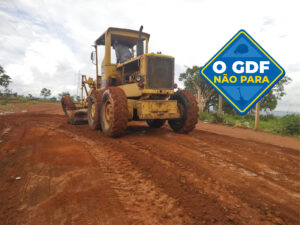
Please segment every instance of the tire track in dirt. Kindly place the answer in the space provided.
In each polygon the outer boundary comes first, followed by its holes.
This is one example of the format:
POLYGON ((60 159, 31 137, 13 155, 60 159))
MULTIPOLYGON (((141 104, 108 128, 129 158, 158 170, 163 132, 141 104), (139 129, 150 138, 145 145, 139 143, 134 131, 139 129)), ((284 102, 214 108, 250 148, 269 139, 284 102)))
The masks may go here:
POLYGON ((129 160, 125 158, 120 152, 114 150, 115 147, 108 143, 103 142, 103 138, 101 141, 95 141, 91 139, 63 129, 50 127, 46 128, 52 129, 78 141, 85 144, 89 152, 97 161, 101 169, 109 178, 110 183, 112 186, 124 208, 128 217, 134 220, 133 224, 184 224, 191 223, 192 219, 188 216, 184 214, 181 208, 175 200, 164 193, 162 189, 158 187, 149 179, 137 170, 135 168, 129 160))
MULTIPOLYGON (((223 221, 223 224, 231 223, 235 221, 236 224, 241 224, 237 216, 233 215, 227 215, 230 208, 226 207, 220 207, 216 197, 215 196, 211 197, 202 191, 203 187, 199 189, 199 186, 192 183, 188 183, 182 179, 184 175, 188 177, 186 174, 182 175, 179 175, 178 172, 172 174, 173 167, 171 170, 160 165, 156 170, 161 171, 160 173, 156 173, 156 171, 150 171, 147 176, 151 177, 152 180, 157 174, 161 176, 159 182, 157 182, 157 186, 161 186, 164 190, 167 193, 171 196, 178 199, 181 204, 186 208, 186 213, 188 214, 197 221, 201 220, 204 223, 210 223, 218 221, 223 221), (185 197, 183 199, 181 195, 185 197), (169 192, 171 189, 171 193, 169 192)), ((121 146, 115 146, 115 149, 120 149, 126 153, 134 151, 134 155, 137 156, 143 147, 139 145, 133 150, 135 142, 124 142, 124 138, 118 141, 121 142, 121 146)), ((155 164, 157 165, 159 163, 153 161, 151 155, 141 156, 141 160, 135 157, 134 159, 130 158, 132 163, 133 161, 136 167, 142 159, 142 165, 148 167, 145 169, 148 169, 155 164)), ((202 186, 208 185, 207 190, 216 185, 212 183, 210 185, 205 181, 205 184, 201 183, 202 186)), ((158 157, 156 160, 161 163, 161 161, 158 157)), ((199 181, 201 181, 203 177, 200 177, 199 181)), ((143 174, 146 172, 142 170, 143 174)), ((240 207, 237 203, 236 205, 240 207)), ((205 180, 207 180, 207 176, 205 180)))
MULTIPOLYGON (((29 113, 21 116, 8 116, 6 126, 15 127, 12 131, 20 140, 8 140, 19 147, 29 146, 32 141, 23 142, 24 136, 37 135, 39 128, 42 137, 35 147, 37 153, 49 142, 48 151, 38 154, 47 158, 47 154, 55 154, 55 147, 72 145, 74 149, 62 150, 68 158, 54 159, 64 164, 73 163, 72 152, 77 151, 87 153, 94 161, 95 167, 91 170, 81 166, 65 171, 63 167, 36 166, 43 162, 43 158, 34 158, 34 167, 22 172, 26 183, 20 190, 20 195, 16 195, 13 191, 9 194, 21 197, 21 201, 32 204, 32 206, 21 206, 14 218, 0 215, 7 222, 17 221, 17 224, 61 224, 65 223, 84 224, 104 223, 109 224, 293 224, 299 224, 300 191, 299 176, 300 151, 268 144, 211 133, 198 128, 187 135, 178 135, 165 126, 161 129, 149 129, 143 122, 129 124, 125 135, 118 139, 107 138, 100 132, 90 130, 87 125, 73 126, 67 124, 63 116, 47 114, 29 113), (51 135, 60 137, 60 142, 51 144, 57 138, 51 139, 51 135), (44 190, 34 197, 35 189, 44 190), (86 205, 77 208, 72 205, 82 203, 86 205), (111 200, 113 205, 106 205, 111 200), (49 198, 44 200, 45 193, 49 198), (99 210, 91 210, 97 206, 99 210), (63 172, 63 176, 56 175, 63 172), (82 194, 77 193, 74 187, 82 194), (116 219, 113 223, 111 217, 116 219), (93 185, 96 181, 98 186, 93 185)), ((15 196, 8 204, 14 206, 18 200, 15 196)), ((25 158, 27 164, 31 161, 25 158)), ((73 156, 80 157, 80 153, 73 156)))
MULTIPOLYGON (((118 201, 114 199, 116 195, 108 184, 106 178, 102 176, 101 171, 93 166, 86 153, 82 153, 80 148, 75 145, 82 145, 74 140, 59 137, 61 134, 32 123, 32 121, 22 121, 19 127, 14 127, 9 138, 16 137, 15 140, 8 139, 1 148, 1 153, 13 149, 16 156, 20 158, 11 169, 14 176, 19 175, 22 179, 19 181, 15 182, 13 178, 9 183, 4 183, 6 187, 1 187, 1 199, 7 204, 11 203, 12 207, 0 204, 0 221, 6 221, 6 224, 101 224, 131 224, 118 201), (7 199, 6 194, 10 195, 10 191, 12 196, 7 199), (100 199, 102 201, 95 202, 100 199), (80 156, 84 157, 82 160, 80 156)), ((7 168, 5 170, 5 177, 10 174, 7 168)), ((39 124, 44 123, 39 120, 39 124)), ((11 125, 16 125, 14 121, 11 125)))
MULTIPOLYGON (((246 169, 245 170, 239 162, 238 165, 231 169, 230 173, 237 169, 241 170, 235 175, 239 178, 249 178, 246 180, 246 185, 242 185, 238 188, 231 185, 230 189, 236 189, 235 194, 239 194, 242 199, 247 202, 255 208, 262 212, 261 216, 266 218, 265 213, 270 214, 266 217, 275 219, 275 221, 283 223, 278 212, 276 208, 279 204, 280 208, 286 208, 284 217, 286 216, 291 218, 295 222, 298 218, 298 210, 294 211, 291 207, 290 210, 288 204, 296 199, 298 199, 295 204, 299 205, 299 194, 284 188, 280 186, 272 181, 270 183, 269 179, 251 172, 246 169), (243 198, 243 195, 251 190, 248 184, 258 181, 261 183, 260 191, 257 190, 249 196, 254 198, 253 199, 249 198, 247 199, 243 198), (267 202, 266 204, 260 203, 255 202, 257 197, 259 196, 267 202), (266 194, 269 192, 277 193, 279 188, 281 196, 266 194), (285 198, 285 194, 290 194, 290 198, 286 197, 285 198), (243 189, 243 186, 247 186, 243 189), (241 187, 243 191, 240 191, 241 187), (265 188, 265 184, 267 187, 265 188)), ((196 161, 198 155, 194 155, 194 157, 186 157, 183 155, 185 151, 190 152, 188 148, 179 151, 180 144, 175 141, 181 138, 168 139, 167 135, 163 135, 163 137, 155 136, 155 137, 148 133, 147 136, 151 136, 150 139, 152 140, 150 144, 143 149, 156 149, 157 145, 151 143, 160 143, 160 146, 167 146, 166 148, 160 147, 159 152, 168 152, 167 156, 169 157, 169 153, 173 151, 175 156, 176 155, 181 157, 174 160, 181 160, 184 158, 193 160, 188 162, 189 164, 193 165, 193 161, 196 161), (178 147, 176 147, 171 144, 175 142, 178 147)), ((213 170, 214 165, 220 160, 224 166, 224 161, 214 155, 211 162, 207 166, 208 169, 213 170)), ((232 175, 228 174, 228 178, 230 177, 228 185, 234 180, 232 175)), ((243 179, 238 179, 236 184, 239 186, 239 182, 245 183, 243 179)), ((140 147, 146 145, 141 142, 138 142, 138 148, 142 148, 140 147)), ((207 150, 204 154, 211 156, 207 150)), ((219 193, 219 196, 224 196, 224 193, 219 193)), ((138 138, 134 138, 132 141, 137 141, 138 138)), ((155 152, 151 151, 150 157, 155 152)), ((205 159, 200 162, 205 164, 205 159)), ((194 150, 198 148, 189 148, 194 150)), ((224 184, 224 180, 220 179, 224 184)), ((158 157, 161 158, 161 153, 158 157)), ((202 149, 201 150, 201 154, 203 154, 202 149)), ((195 164, 194 167, 198 167, 195 164)), ((223 176, 227 176, 224 173, 223 176)))
MULTIPOLYGON (((71 221, 76 224, 95 224, 95 222, 107 224, 121 224, 122 222, 130 223, 119 204, 118 200, 114 199, 115 193, 107 182, 108 179, 98 167, 94 168, 86 167, 84 163, 79 168, 73 167, 70 173, 66 172, 58 177, 54 175, 55 171, 50 167, 50 179, 51 187, 53 188, 52 193, 55 193, 50 198, 38 205, 39 210, 32 210, 36 214, 32 221, 42 221, 42 224, 48 222, 43 220, 44 215, 51 214, 54 216, 52 216, 47 220, 54 224, 59 223, 65 219, 69 222, 71 221), (59 208, 59 210, 53 210, 62 201, 64 206, 59 208), (81 202, 86 204, 82 207, 76 206, 81 202), (88 201, 86 199, 88 198, 92 198, 88 201), (43 218, 39 218, 41 214, 43 218), (101 186, 98 185, 100 181, 101 186), (67 215, 67 218, 63 218, 67 215), (82 184, 81 180, 84 181, 82 184)), ((73 164, 73 160, 62 159, 61 163, 64 165, 73 164)), ((75 144, 83 146, 72 139, 68 141, 75 144)), ((58 168, 59 174, 65 169, 61 168, 58 168)), ((43 161, 42 159, 36 159, 37 163, 43 161)), ((58 142, 56 146, 61 146, 60 142, 58 142)), ((71 151, 78 151, 78 148, 71 151)), ((64 142, 65 138, 60 141, 64 142)), ((45 138, 50 139, 46 135, 45 138)), ((78 155, 80 158, 80 155, 76 154, 74 156, 78 155)), ((53 140, 57 140, 55 137, 53 140)))
MULTIPOLYGON (((241 220, 246 221, 250 219, 253 224, 276 223, 286 224, 286 217, 290 221, 297 221, 297 211, 294 211, 294 206, 289 206, 285 204, 289 199, 284 196, 279 200, 268 194, 268 192, 278 192, 276 185, 273 189, 268 185, 264 187, 267 183, 264 177, 261 181, 261 191, 253 189, 253 184, 259 180, 257 175, 250 171, 239 162, 235 162, 236 158, 228 162, 223 160, 220 154, 214 155, 210 154, 211 148, 222 148, 220 146, 211 146, 199 152, 197 146, 182 146, 177 142, 188 143, 185 139, 189 139, 189 136, 173 134, 168 130, 162 129, 154 131, 144 127, 140 127, 131 135, 130 128, 128 134, 117 141, 107 140, 104 137, 104 143, 108 142, 112 149, 117 150, 123 154, 130 160, 137 169, 148 176, 170 196, 178 201, 188 215, 197 221, 202 219, 204 224, 219 221, 238 224, 242 224, 241 220), (163 164, 161 160, 165 154, 166 161, 181 162, 174 168, 182 166, 184 170, 191 168, 196 174, 200 181, 204 180, 207 182, 195 186, 195 182, 183 184, 178 178, 182 175, 176 171, 167 168, 163 164), (213 190, 218 182, 222 188, 216 188, 216 192, 211 191, 200 197, 199 192, 199 187, 202 189, 213 190), (151 151, 151 154, 141 154, 142 145, 147 149, 157 149, 156 152, 151 151), (231 200, 222 205, 216 196, 226 199, 226 196, 231 196, 231 200), (135 149, 133 144, 139 142, 144 144, 138 144, 135 149), (199 161, 199 154, 205 156, 199 161), (202 164, 202 168, 197 165, 197 161, 202 164), (157 158, 153 157, 155 153, 159 153, 157 158), (229 204, 235 198, 235 204, 229 204), (226 169, 227 165, 231 166, 230 170, 226 169), (216 176, 219 171, 222 174, 216 176), (203 173, 206 176, 198 176, 203 173), (211 173, 207 171, 218 171, 211 173), (200 203, 204 203, 202 208, 200 203), (205 218, 211 218, 206 221, 205 218), (147 135, 147 139, 143 138, 147 135)), ((100 134, 96 136, 101 137, 101 143, 103 144, 102 134, 100 134)), ((223 148, 230 153, 230 149, 223 148)), ((87 137, 92 137, 88 135, 81 133, 87 137)), ((136 126, 132 129, 136 130, 136 126)))
MULTIPOLYGON (((211 178, 203 168, 202 174, 198 174, 190 168, 181 163, 176 160, 173 161, 172 159, 164 157, 163 155, 158 155, 152 151, 152 147, 148 145, 144 144, 140 142, 134 142, 131 144, 135 145, 135 149, 142 152, 145 156, 157 161, 156 165, 160 163, 163 170, 176 171, 176 176, 179 177, 179 182, 182 190, 195 189, 195 193, 198 191, 203 197, 202 201, 198 198, 194 203, 201 205, 202 203, 206 208, 206 204, 203 204, 205 202, 209 199, 211 199, 214 205, 220 205, 224 215, 223 216, 227 218, 227 222, 231 222, 239 224, 244 223, 235 215, 230 213, 230 211, 234 212, 238 208, 242 207, 247 213, 242 212, 248 219, 253 217, 253 214, 257 216, 257 212, 239 199, 233 195, 221 184, 218 181, 211 178)), ((203 223, 210 222, 217 222, 220 218, 215 218, 211 221, 203 221, 203 223)), ((199 212, 194 213, 198 215, 198 219, 200 219, 199 212)), ((189 206, 183 202, 182 204, 189 208, 189 206)), ((200 210, 205 212, 205 209, 201 208, 200 210)), ((186 201, 186 200, 179 197, 182 201, 186 201)), ((260 217, 261 220, 264 217, 260 217)))
MULTIPOLYGON (((228 146, 217 146, 208 142, 200 142, 196 140, 190 141, 191 145, 187 145, 186 142, 181 143, 177 143, 176 140, 172 140, 180 147, 193 152, 196 155, 202 154, 202 156, 207 158, 210 160, 210 164, 215 164, 219 167, 226 167, 233 171, 233 172, 238 170, 248 177, 256 177, 269 184, 270 185, 275 187, 291 197, 300 197, 299 192, 299 187, 297 187, 299 178, 299 174, 297 174, 297 163, 288 168, 292 169, 292 173, 289 173, 289 179, 287 184, 287 179, 283 171, 283 175, 277 170, 275 171, 270 169, 266 164, 266 162, 263 166, 259 166, 263 163, 258 163, 253 159, 252 161, 253 156, 249 155, 246 148, 239 145, 239 149, 244 152, 242 152, 243 155, 229 149, 228 146), (295 174, 297 177, 293 178, 295 174)), ((255 155, 258 156, 259 152, 255 155)), ((279 163, 278 159, 276 163, 279 163)))
MULTIPOLYGON (((142 150, 144 154, 158 161, 164 165, 164 168, 160 168, 163 170, 171 170, 176 171, 176 175, 180 177, 180 181, 183 185, 183 189, 187 187, 193 187, 205 195, 204 199, 202 201, 198 198, 194 205, 195 206, 199 207, 199 211, 194 213, 198 216, 201 210, 206 211, 200 207, 201 203, 199 202, 206 202, 210 199, 214 200, 210 204, 217 208, 217 205, 220 205, 227 214, 222 215, 229 220, 227 221, 232 221, 237 224, 242 224, 242 220, 243 221, 251 219, 251 224, 256 224, 263 223, 271 219, 270 218, 266 218, 265 214, 261 212, 260 213, 261 209, 257 209, 241 199, 233 191, 234 189, 221 181, 217 179, 214 179, 212 175, 202 168, 200 173, 199 166, 195 172, 195 166, 190 167, 193 169, 191 169, 183 164, 185 163, 178 163, 179 159, 174 160, 166 159, 161 155, 157 156, 153 151, 147 152, 147 150, 152 149, 149 145, 144 145, 137 141, 137 150, 142 150), (234 215, 239 213, 241 216, 234 215)), ((282 220, 278 217, 272 215, 272 219, 284 224, 282 220)), ((215 215, 209 215, 212 217, 218 217, 215 215)), ((214 219, 218 221, 219 217, 214 219)), ((205 205, 206 209, 208 207, 205 205)))

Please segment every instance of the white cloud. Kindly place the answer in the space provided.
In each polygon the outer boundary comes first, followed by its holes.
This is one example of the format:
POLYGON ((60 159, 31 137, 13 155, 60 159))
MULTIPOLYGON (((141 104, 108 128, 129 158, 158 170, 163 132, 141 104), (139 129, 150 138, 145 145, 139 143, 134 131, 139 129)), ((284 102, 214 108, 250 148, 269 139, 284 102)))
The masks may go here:
POLYGON ((10 74, 11 74, 11 78, 15 81, 18 80, 19 82, 20 83, 26 85, 30 85, 34 83, 34 78, 31 69, 27 65, 13 64, 9 64, 6 69, 9 75, 10 74))
POLYGON ((36 41, 25 48, 25 55, 22 61, 15 62, 7 65, 6 68, 7 73, 11 75, 14 82, 12 85, 12 89, 18 89, 20 84, 23 92, 38 95, 40 90, 44 87, 52 89, 56 93, 59 91, 64 91, 61 87, 66 87, 70 91, 76 91, 76 86, 74 89, 75 81, 74 76, 83 65, 75 56, 68 46, 61 42, 60 40, 49 37, 44 37, 43 41, 36 41))

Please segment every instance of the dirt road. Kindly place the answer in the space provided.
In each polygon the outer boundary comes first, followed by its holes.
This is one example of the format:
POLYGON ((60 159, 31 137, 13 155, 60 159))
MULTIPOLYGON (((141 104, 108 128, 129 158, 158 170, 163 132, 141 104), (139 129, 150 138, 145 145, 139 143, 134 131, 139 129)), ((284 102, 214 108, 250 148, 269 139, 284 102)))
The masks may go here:
POLYGON ((188 135, 177 134, 171 131, 166 124, 162 129, 151 129, 143 122, 131 122, 124 137, 116 139, 107 138, 99 132, 90 130, 87 125, 74 126, 67 124, 59 105, 41 103, 29 107, 26 112, 0 116, 0 224, 7 225, 17 224, 38 225, 80 224, 84 225, 105 224, 115 225, 120 224, 276 224, 300 224, 300 159, 299 140, 249 130, 199 123, 196 129, 188 135))

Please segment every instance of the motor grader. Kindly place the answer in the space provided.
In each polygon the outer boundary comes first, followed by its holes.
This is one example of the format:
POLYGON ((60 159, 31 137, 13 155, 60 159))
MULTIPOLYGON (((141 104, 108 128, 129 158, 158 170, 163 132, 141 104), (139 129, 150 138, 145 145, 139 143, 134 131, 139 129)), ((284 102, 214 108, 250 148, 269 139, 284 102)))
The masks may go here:
POLYGON ((183 90, 173 91, 178 87, 174 82, 174 57, 158 53, 148 53, 149 34, 142 32, 142 25, 139 31, 109 27, 94 43, 95 51, 91 53, 91 58, 96 66, 96 79, 88 78, 82 74, 81 97, 80 106, 76 106, 70 97, 66 96, 61 99, 63 109, 70 123, 75 124, 87 123, 93 129, 100 129, 106 136, 117 137, 121 135, 125 132, 128 121, 137 120, 145 120, 150 127, 158 128, 164 125, 167 120, 174 132, 183 133, 187 133, 193 129, 198 120, 198 109, 195 97, 189 91, 183 90), (112 46, 115 41, 129 47, 131 51, 131 58, 123 63, 113 63, 111 59, 113 52, 112 46), (98 46, 104 46, 105 51, 103 60, 101 66, 101 74, 98 73, 98 46))

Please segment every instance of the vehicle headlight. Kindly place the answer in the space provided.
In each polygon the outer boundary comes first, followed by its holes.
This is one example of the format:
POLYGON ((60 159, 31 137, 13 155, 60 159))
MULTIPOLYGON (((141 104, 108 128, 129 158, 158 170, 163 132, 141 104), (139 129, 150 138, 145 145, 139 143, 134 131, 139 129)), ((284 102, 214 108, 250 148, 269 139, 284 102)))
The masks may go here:
POLYGON ((141 76, 136 76, 136 80, 137 82, 141 81, 141 76))
POLYGON ((139 75, 136 75, 135 78, 136 81, 139 82, 143 82, 144 80, 143 76, 139 75))

